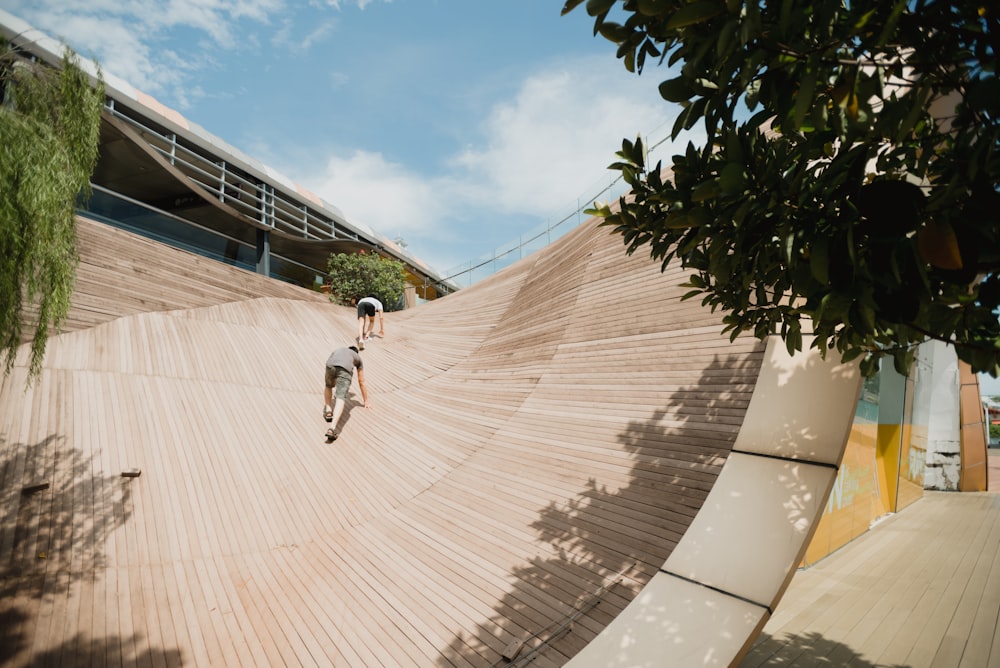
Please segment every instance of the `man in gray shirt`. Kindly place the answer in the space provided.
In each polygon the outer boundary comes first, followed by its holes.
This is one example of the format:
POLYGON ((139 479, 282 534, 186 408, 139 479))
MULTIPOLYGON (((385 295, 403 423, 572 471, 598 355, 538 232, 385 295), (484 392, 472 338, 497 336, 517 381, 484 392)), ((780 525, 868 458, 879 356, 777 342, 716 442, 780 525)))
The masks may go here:
POLYGON ((327 443, 336 440, 339 434, 336 428, 343 411, 355 368, 359 371, 357 375, 365 409, 370 407, 363 369, 363 363, 357 347, 351 346, 337 349, 332 353, 326 362, 324 398, 325 402, 324 411, 324 419, 328 422, 332 422, 332 427, 326 431, 327 443), (332 400, 335 394, 335 404, 332 400))

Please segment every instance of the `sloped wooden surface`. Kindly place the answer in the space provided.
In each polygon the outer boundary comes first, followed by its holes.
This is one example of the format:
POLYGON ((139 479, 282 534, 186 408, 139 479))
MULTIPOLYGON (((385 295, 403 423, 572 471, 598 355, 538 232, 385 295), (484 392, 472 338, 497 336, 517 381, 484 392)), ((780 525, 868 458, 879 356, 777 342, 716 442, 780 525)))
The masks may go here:
MULTIPOLYGON (((77 217, 79 266, 70 310, 61 328, 64 333, 87 328, 125 315, 206 306, 268 296, 325 303, 326 297, 322 294, 231 266, 86 218, 77 217)), ((23 334, 23 340, 30 340, 35 330, 29 326, 23 334)))
POLYGON ((50 339, 43 373, 26 391, 23 358, 0 390, 0 658, 5 664, 196 665, 503 666, 502 652, 515 639, 535 644, 577 617, 531 665, 562 666, 624 607, 669 555, 710 490, 737 433, 760 366, 763 347, 757 340, 721 338, 719 319, 694 301, 680 302, 682 276, 644 257, 626 257, 620 239, 586 224, 558 242, 472 288, 408 311, 386 314, 387 335, 362 352, 373 408, 365 411, 355 384, 337 443, 323 443, 322 366, 332 348, 350 343, 357 326, 353 309, 292 297, 239 298, 193 308, 149 308, 50 339), (575 607, 620 576, 595 605, 577 616, 575 607), (46 483, 47 489, 23 495, 23 487, 46 483))

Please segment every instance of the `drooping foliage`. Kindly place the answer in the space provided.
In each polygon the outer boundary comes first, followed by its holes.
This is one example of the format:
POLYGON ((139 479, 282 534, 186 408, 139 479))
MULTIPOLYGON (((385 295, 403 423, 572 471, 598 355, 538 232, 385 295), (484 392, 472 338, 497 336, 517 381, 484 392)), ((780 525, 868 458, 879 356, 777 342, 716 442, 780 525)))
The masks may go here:
POLYGON ((101 109, 104 97, 100 76, 95 86, 79 66, 75 55, 67 49, 60 68, 52 68, 23 58, 10 44, 0 44, 0 225, 0 333, 5 375, 10 372, 23 337, 32 330, 28 382, 40 371, 48 336, 58 330, 68 312, 78 263, 74 209, 79 194, 87 192, 98 153, 101 109))
MULTIPOLYGON (((1000 358, 1000 123, 1000 85, 996 78, 1000 12, 996 4, 977 1, 899 0, 892 2, 850 2, 703 0, 588 0, 584 8, 595 19, 594 31, 614 43, 626 69, 640 74, 650 62, 667 67, 659 92, 666 102, 680 106, 673 139, 700 125, 708 140, 673 157, 670 165, 646 165, 642 140, 625 140, 612 169, 620 171, 633 192, 614 206, 598 203, 592 211, 623 235, 629 254, 641 248, 666 265, 674 261, 691 270, 688 294, 723 312, 725 332, 782 335, 790 351, 801 349, 806 320, 815 331, 814 347, 837 350, 844 360, 860 358, 863 372, 873 374, 882 356, 891 355, 898 371, 908 371, 917 344, 929 338, 949 342, 974 370, 998 374, 1000 358)), ((564 15, 585 0, 567 0, 564 15)))
POLYGON ((406 283, 406 276, 404 266, 400 261, 380 256, 376 253, 362 251, 358 253, 344 253, 332 254, 328 261, 328 272, 331 284, 331 299, 340 303, 349 303, 352 298, 358 299, 367 296, 374 296, 382 303, 386 311, 394 310, 402 298, 406 283))

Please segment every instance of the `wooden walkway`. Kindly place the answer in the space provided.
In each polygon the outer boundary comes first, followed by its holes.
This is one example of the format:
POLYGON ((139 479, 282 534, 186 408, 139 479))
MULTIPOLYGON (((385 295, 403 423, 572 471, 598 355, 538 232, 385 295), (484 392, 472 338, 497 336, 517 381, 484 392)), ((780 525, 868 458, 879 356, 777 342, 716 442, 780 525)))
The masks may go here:
POLYGON ((923 498, 815 565, 796 573, 777 610, 740 668, 763 666, 813 667, 822 666, 937 668, 986 668, 1000 665, 1000 492, 966 493, 927 492, 923 498))
MULTIPOLYGON (((14 666, 501 666, 512 641, 538 651, 531 666, 561 666, 604 628, 658 571, 701 506, 729 453, 757 378, 764 347, 757 340, 720 338, 718 318, 692 302, 680 302, 679 273, 660 274, 658 263, 624 255, 620 238, 584 225, 551 246, 469 289, 406 312, 387 314, 387 335, 363 352, 373 409, 361 408, 356 385, 336 444, 323 444, 322 365, 332 348, 349 343, 356 328, 355 313, 300 290, 252 298, 255 278, 230 267, 231 294, 222 277, 203 290, 194 256, 166 250, 130 265, 134 239, 119 233, 81 248, 119 259, 118 269, 84 256, 76 330, 51 339, 41 377, 25 389, 25 355, 0 387, 0 664, 14 666), (124 277, 137 282, 132 290, 120 290, 124 277)), ((932 530, 904 529, 911 552, 879 571, 932 576, 929 595, 959 598, 949 640, 965 618, 983 625, 993 599, 983 598, 973 610, 961 592, 940 580, 947 564, 986 592, 998 579, 980 570, 971 549, 958 554, 958 528, 939 550, 932 530)), ((941 496, 949 505, 934 520, 964 527, 996 517, 995 509, 963 506, 990 495, 941 496)), ((799 580, 838 560, 840 553, 796 577, 775 619, 827 610, 830 596, 802 604, 793 594, 799 580)), ((873 537, 939 501, 932 495, 870 533, 873 537)), ((930 607, 915 640, 931 642, 925 627, 943 622, 938 607, 930 607)), ((998 531, 991 525, 977 545, 993 559, 998 531)), ((913 586, 874 590, 913 597, 913 586)), ((832 639, 831 626, 848 626, 845 616, 818 632, 832 639)))

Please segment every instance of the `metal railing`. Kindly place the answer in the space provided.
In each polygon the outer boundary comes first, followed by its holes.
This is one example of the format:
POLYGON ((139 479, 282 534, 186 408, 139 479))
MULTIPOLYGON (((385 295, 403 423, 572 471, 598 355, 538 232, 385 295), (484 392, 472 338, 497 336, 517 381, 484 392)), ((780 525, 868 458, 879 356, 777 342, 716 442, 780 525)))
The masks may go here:
MULTIPOLYGON (((602 181, 587 191, 592 194, 578 197, 574 208, 567 214, 554 220, 548 220, 508 243, 474 259, 456 266, 445 272, 444 281, 449 281, 459 287, 468 287, 551 243, 590 218, 584 211, 592 207, 594 202, 616 200, 627 192, 627 185, 619 174, 604 185, 602 181)), ((647 165, 654 163, 665 156, 654 157, 654 151, 670 140, 669 133, 647 147, 647 165)), ((664 129, 661 125, 657 133, 664 129)))
MULTIPOLYGON (((256 246, 160 210, 92 183, 92 191, 89 200, 78 203, 78 213, 87 217, 193 253, 254 272, 256 271, 257 251, 256 246)), ((271 252, 270 257, 270 277, 311 289, 325 274, 317 269, 271 252)))
POLYGON ((324 213, 269 183, 257 178, 177 135, 153 126, 151 122, 124 106, 116 105, 114 100, 109 99, 106 108, 111 115, 125 123, 138 133, 150 148, 157 152, 189 179, 221 202, 273 229, 306 239, 349 239, 375 242, 361 238, 359 234, 324 213))

